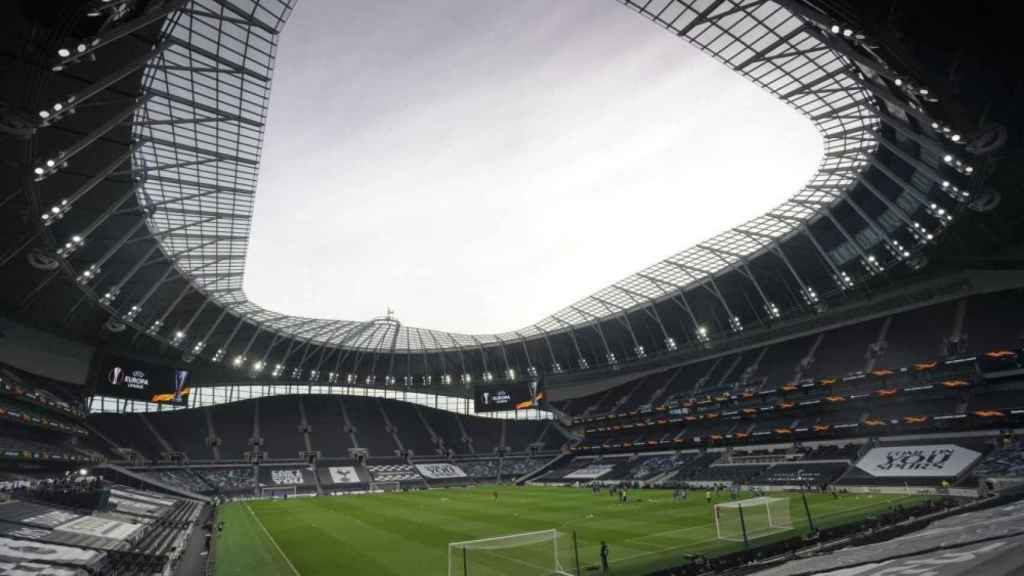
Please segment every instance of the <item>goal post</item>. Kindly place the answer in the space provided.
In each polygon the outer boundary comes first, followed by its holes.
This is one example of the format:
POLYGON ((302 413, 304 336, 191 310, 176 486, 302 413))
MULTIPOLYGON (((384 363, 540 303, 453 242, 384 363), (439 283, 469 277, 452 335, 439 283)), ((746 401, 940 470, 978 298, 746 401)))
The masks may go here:
POLYGON ((714 516, 718 540, 723 540, 741 542, 793 529, 790 511, 790 502, 788 498, 780 497, 758 497, 749 499, 718 504, 714 508, 714 516))
POLYGON ((297 493, 297 486, 265 486, 261 488, 261 498, 287 498, 294 497, 297 493))
POLYGON ((401 492, 401 487, 400 482, 394 481, 390 482, 371 482, 369 485, 369 492, 401 492))
POLYGON ((575 550, 570 535, 553 529, 547 530, 514 534, 482 539, 448 543, 448 576, 486 575, 491 576, 547 576, 551 575, 576 576, 574 571, 576 566, 575 550))

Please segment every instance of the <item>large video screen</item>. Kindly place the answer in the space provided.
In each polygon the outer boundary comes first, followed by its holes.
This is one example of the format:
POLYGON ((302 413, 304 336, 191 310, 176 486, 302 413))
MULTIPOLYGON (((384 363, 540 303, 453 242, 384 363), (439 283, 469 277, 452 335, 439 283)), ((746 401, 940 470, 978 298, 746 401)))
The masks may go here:
POLYGON ((533 380, 499 384, 489 384, 477 385, 474 389, 474 408, 476 412, 486 412, 516 410, 531 408, 536 408, 543 397, 538 381, 533 380))
POLYGON ((98 395, 177 405, 186 405, 190 391, 191 371, 129 359, 112 355, 105 355, 100 362, 96 385, 96 394, 98 395))

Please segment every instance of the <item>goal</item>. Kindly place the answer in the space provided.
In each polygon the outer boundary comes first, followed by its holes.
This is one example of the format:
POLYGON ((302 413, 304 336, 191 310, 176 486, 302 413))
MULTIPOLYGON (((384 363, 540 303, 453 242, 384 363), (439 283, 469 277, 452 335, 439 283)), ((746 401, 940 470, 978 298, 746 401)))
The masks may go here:
POLYGON ((297 493, 297 486, 267 486, 261 488, 261 497, 266 498, 287 498, 294 497, 297 493))
POLYGON ((371 482, 369 485, 369 492, 397 492, 401 491, 400 482, 371 482))
POLYGON ((718 504, 714 508, 714 515, 718 539, 730 541, 741 541, 762 537, 792 529, 789 498, 779 497, 758 497, 749 499, 718 504))
POLYGON ((570 536, 553 529, 541 531, 514 534, 483 539, 449 543, 448 550, 448 576, 492 575, 497 576, 544 576, 555 575, 574 576, 577 565, 574 548, 570 536))

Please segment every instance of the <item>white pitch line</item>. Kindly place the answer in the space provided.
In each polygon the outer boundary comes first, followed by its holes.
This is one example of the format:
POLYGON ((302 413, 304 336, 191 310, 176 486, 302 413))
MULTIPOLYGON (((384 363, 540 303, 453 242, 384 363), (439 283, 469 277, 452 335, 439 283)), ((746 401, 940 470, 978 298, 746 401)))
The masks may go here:
POLYGON ((248 503, 244 505, 255 520, 264 533, 274 546, 283 559, 284 559, 294 574, 296 576, 302 576, 291 562, 290 560, 264 525, 251 509, 248 503))

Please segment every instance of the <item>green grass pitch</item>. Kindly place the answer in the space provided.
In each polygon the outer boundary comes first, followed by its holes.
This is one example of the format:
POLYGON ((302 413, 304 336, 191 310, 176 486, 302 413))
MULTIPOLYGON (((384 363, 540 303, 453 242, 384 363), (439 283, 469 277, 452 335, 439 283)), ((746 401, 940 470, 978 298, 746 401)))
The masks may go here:
MULTIPOLYGON (((307 576, 347 574, 446 576, 448 569, 448 543, 553 528, 569 535, 576 530, 582 574, 599 563, 598 549, 601 539, 609 543, 611 574, 638 575, 684 563, 688 554, 714 555, 741 549, 741 545, 716 540, 712 506, 705 502, 703 491, 692 491, 687 502, 673 502, 668 490, 632 490, 633 501, 623 505, 606 492, 595 496, 587 488, 482 486, 418 492, 237 502, 220 506, 219 517, 226 525, 215 541, 215 576, 307 576)), ((808 496, 810 510, 819 528, 851 522, 901 504, 909 506, 923 499, 897 495, 843 495, 839 498, 817 494, 808 496)), ((798 493, 790 495, 791 515, 797 532, 807 532, 806 517, 798 493)), ((528 557, 514 573, 531 573, 528 557)), ((488 570, 479 576, 501 576, 507 572, 488 570)), ((715 502, 728 501, 724 493, 715 502)), ((776 537, 792 536, 795 532, 786 532, 776 537)))

